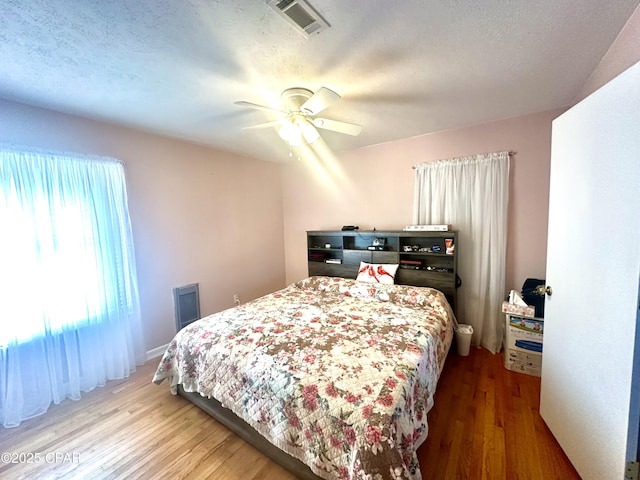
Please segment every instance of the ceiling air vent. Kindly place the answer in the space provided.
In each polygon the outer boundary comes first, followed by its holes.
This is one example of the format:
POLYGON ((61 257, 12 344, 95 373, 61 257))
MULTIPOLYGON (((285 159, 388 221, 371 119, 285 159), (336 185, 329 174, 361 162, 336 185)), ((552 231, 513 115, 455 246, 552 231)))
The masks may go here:
POLYGON ((266 3, 270 6, 280 15, 288 21, 294 28, 307 37, 317 34, 329 27, 329 24, 304 0, 266 0, 266 3))

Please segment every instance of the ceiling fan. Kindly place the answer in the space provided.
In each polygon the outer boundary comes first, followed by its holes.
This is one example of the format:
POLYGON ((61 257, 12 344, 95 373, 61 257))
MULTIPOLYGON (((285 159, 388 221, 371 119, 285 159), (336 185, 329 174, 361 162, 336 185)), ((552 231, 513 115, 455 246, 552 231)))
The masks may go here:
POLYGON ((277 114, 281 118, 277 120, 247 127, 244 129, 255 129, 273 127, 278 127, 278 134, 292 147, 300 147, 305 142, 310 145, 319 139, 320 135, 315 127, 340 133, 355 136, 361 132, 362 127, 356 124, 324 118, 316 117, 316 115, 337 102, 342 97, 324 86, 315 92, 304 88, 297 87, 284 90, 281 95, 285 110, 281 110, 245 101, 238 101, 234 104, 277 114))

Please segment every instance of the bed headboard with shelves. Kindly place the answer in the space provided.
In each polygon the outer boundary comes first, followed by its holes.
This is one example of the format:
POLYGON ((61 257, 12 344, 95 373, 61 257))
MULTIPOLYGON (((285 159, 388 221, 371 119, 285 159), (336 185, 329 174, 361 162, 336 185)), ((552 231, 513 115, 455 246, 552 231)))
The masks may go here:
POLYGON ((308 276, 322 275, 356 279, 361 262, 381 264, 399 264, 395 282, 401 284, 431 287, 442 291, 447 297, 455 313, 458 280, 457 261, 459 250, 457 231, 405 231, 385 230, 361 231, 357 230, 345 231, 307 231, 308 276))

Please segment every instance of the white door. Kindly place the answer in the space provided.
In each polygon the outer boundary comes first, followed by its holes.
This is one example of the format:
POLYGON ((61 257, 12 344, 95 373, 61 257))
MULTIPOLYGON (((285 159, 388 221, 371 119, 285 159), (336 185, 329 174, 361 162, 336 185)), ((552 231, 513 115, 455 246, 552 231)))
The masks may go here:
POLYGON ((540 413, 583 479, 623 479, 628 446, 637 448, 638 405, 631 406, 632 379, 638 311, 640 268, 640 62, 553 121, 548 245, 546 283, 553 289, 546 301, 540 413), (634 434, 628 439, 630 423, 635 423, 634 434))

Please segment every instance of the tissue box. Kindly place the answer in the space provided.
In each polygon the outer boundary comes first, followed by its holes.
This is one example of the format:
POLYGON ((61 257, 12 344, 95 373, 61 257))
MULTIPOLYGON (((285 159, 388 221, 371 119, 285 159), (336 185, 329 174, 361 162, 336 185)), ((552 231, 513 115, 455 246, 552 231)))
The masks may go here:
POLYGON ((535 307, 527 305, 517 291, 511 290, 509 297, 509 301, 502 302, 502 312, 511 315, 516 315, 534 318, 535 316, 535 307))
POLYGON ((533 318, 535 315, 535 308, 532 306, 523 306, 515 304, 510 303, 506 301, 502 303, 502 312, 507 314, 514 315, 529 317, 533 318))

